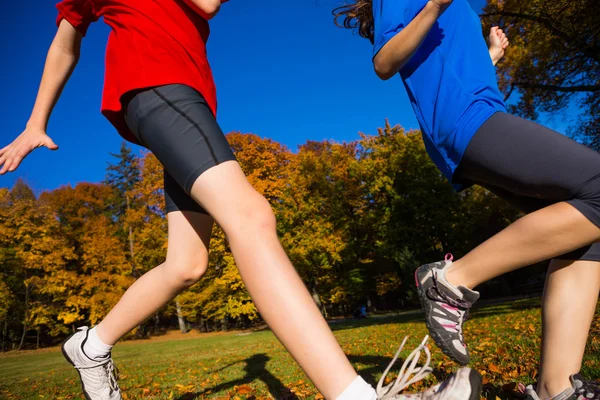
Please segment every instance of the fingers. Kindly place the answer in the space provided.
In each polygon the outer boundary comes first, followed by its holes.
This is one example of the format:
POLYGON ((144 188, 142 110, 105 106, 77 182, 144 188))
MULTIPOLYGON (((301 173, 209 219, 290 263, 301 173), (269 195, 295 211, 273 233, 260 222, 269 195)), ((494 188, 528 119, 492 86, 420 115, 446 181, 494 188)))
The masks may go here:
POLYGON ((8 172, 12 172, 16 170, 22 161, 29 153, 25 147, 19 146, 15 149, 14 146, 9 146, 5 149, 2 149, 6 151, 0 156, 0 175, 4 175, 8 172))
POLYGON ((23 156, 13 151, 9 151, 0 157, 0 164, 2 167, 0 170, 0 175, 3 175, 8 172, 13 172, 19 165, 23 158, 23 156))
POLYGON ((8 172, 12 172, 15 171, 20 164, 24 157, 20 155, 17 154, 12 160, 11 164, 8 167, 8 172))
POLYGON ((5 154, 0 157, 0 167, 1 165, 0 171, 0 175, 1 175, 5 174, 8 170, 8 169, 12 164, 12 158, 8 158, 10 157, 6 154, 5 154))

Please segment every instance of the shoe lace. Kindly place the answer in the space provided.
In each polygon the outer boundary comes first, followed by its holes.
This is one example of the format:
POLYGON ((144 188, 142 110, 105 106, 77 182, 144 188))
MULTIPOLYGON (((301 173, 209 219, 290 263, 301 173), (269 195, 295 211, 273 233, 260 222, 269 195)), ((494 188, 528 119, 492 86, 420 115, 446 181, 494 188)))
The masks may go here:
MULTIPOLYGON (((434 370, 430 367, 431 355, 429 349, 425 345, 430 336, 426 336, 419 346, 406 358, 395 381, 389 384, 384 386, 385 378, 398 358, 409 336, 405 337, 390 363, 384 372, 378 383, 376 390, 377 396, 379 400, 383 400, 392 399, 408 386, 421 380, 428 376, 434 370), (416 365, 421 355, 422 349, 425 353, 427 359, 423 366, 417 367, 416 365)), ((423 398, 421 393, 419 398, 423 398)))
POLYGON ((104 363, 91 366, 79 367, 76 366, 75 368, 80 370, 96 368, 103 368, 105 372, 105 376, 107 377, 107 382, 109 386, 112 391, 119 391, 118 381, 119 379, 119 373, 118 369, 115 365, 110 355, 104 363))
POLYGON ((106 363, 103 367, 107 373, 109 386, 114 391, 118 391, 119 389, 118 383, 119 377, 119 373, 118 369, 114 364, 112 358, 111 358, 108 363, 106 363))
POLYGON ((576 393, 584 395, 586 399, 594 400, 596 399, 600 399, 600 383, 596 382, 586 381, 582 381, 582 386, 576 393), (593 398, 588 396, 593 395, 593 398))

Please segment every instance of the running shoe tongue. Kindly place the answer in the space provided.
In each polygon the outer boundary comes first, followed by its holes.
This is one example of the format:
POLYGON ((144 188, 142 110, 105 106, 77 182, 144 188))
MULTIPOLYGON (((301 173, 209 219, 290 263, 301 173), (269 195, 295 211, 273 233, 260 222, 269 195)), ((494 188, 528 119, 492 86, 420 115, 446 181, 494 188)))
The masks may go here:
POLYGON ((581 389, 583 386, 583 379, 581 375, 579 374, 575 374, 570 376, 570 380, 572 385, 574 389, 581 389))

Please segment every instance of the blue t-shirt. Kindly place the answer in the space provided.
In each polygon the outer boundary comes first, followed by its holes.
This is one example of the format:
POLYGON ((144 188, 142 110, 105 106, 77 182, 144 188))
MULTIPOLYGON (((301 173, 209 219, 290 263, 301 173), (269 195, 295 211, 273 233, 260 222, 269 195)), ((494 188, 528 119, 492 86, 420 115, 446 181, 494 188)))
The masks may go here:
MULTIPOLYGON (((498 88, 495 71, 482 32, 481 21, 466 0, 454 0, 434 25, 426 38, 411 59, 402 69, 400 73, 420 125, 428 154, 450 182, 471 138, 490 116, 499 111, 506 112, 503 97, 498 88)), ((378 53, 385 44, 411 22, 426 5, 427 0, 373 0, 374 34, 374 56, 378 53)), ((456 185, 458 191, 462 186, 456 185)))

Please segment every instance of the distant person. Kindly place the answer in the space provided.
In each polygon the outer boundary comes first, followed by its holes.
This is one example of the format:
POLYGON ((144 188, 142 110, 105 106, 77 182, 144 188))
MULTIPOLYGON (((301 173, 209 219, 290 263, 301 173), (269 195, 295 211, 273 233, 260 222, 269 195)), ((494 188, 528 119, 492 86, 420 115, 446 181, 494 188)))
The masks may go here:
POLYGON ((373 43, 373 65, 378 76, 385 80, 400 74, 421 128, 425 145, 432 160, 458 191, 477 183, 518 207, 528 214, 453 264, 451 255, 442 261, 418 267, 415 276, 429 331, 438 346, 451 358, 461 364, 469 363, 469 354, 463 335, 463 326, 469 310, 480 296, 473 288, 504 273, 551 258, 543 304, 543 328, 541 364, 537 389, 528 388, 530 399, 559 399, 600 398, 600 389, 579 376, 586 341, 600 291, 600 235, 600 154, 552 130, 509 114, 497 85, 494 65, 502 58, 509 43, 502 29, 492 28, 487 46, 481 33, 480 19, 466 0, 358 0, 333 11, 338 25, 353 29, 373 43))
MULTIPOLYGON (((205 48, 209 33, 208 20, 218 13, 222 0, 64 0, 58 4, 58 31, 49 50, 36 102, 24 132, 0 152, 0 174, 15 170, 24 158, 35 148, 44 146, 56 151, 57 146, 46 133, 49 117, 79 58, 81 41, 91 23, 102 17, 111 28, 106 55, 106 72, 102 106, 102 112, 124 138, 148 148, 164 166, 164 187, 169 237, 166 261, 137 280, 100 324, 92 329, 83 327, 63 344, 63 354, 79 373, 85 398, 94 400, 122 399, 111 355, 113 344, 160 309, 179 293, 199 280, 207 269, 209 244, 214 218, 226 234, 242 278, 262 316, 279 339, 326 398, 343 400, 406 399, 398 392, 432 372, 428 364, 418 369, 408 369, 417 374, 411 380, 397 381, 376 391, 355 372, 281 246, 277 236, 274 215, 268 201, 249 184, 216 121, 216 91, 205 48)), ((480 398, 481 380, 475 371, 465 368, 449 378, 445 385, 433 387, 417 398, 471 400, 480 398)), ((418 357, 424 347, 423 343, 410 357, 418 357)))

